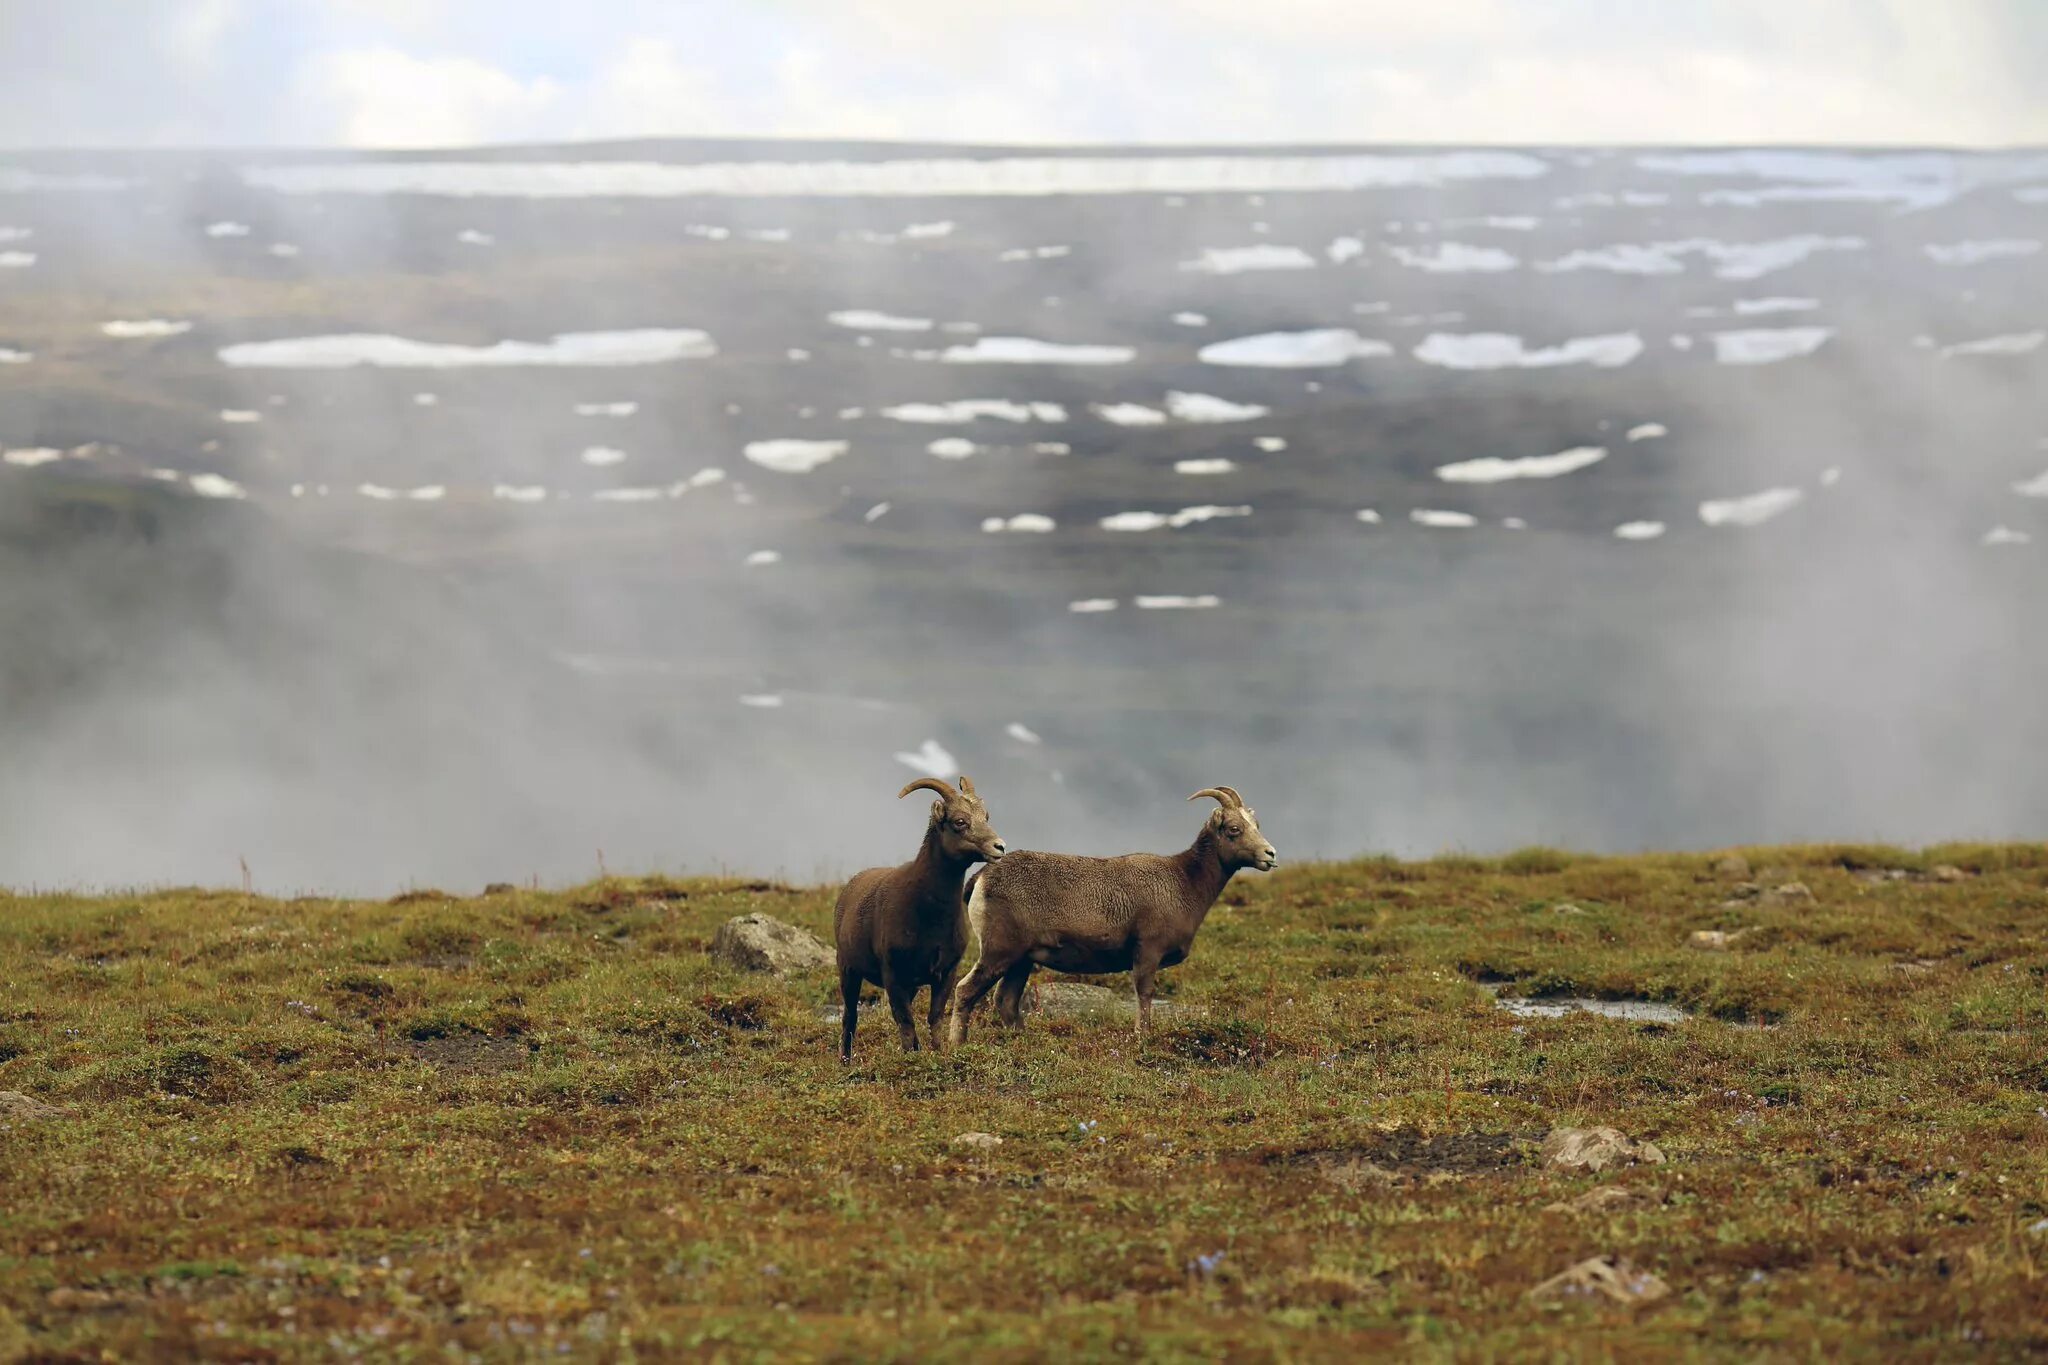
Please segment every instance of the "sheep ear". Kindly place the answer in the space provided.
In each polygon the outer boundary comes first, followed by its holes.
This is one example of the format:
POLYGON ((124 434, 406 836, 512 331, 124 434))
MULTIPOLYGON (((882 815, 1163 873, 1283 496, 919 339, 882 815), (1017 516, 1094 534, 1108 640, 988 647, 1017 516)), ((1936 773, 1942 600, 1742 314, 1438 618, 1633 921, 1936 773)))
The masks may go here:
POLYGON ((937 821, 942 821, 946 813, 946 803, 941 800, 935 800, 932 806, 932 820, 937 821))

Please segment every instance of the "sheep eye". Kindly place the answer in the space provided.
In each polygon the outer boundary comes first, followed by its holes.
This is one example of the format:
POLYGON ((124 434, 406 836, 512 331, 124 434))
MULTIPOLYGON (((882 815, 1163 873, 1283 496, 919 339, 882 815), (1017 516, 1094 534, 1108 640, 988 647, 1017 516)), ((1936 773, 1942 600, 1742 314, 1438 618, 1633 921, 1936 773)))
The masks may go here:
POLYGON ((1241 828, 1234 825, 1230 825, 1225 827, 1225 833, 1231 837, 1238 837, 1242 832, 1241 828))
POLYGON ((962 818, 956 818, 953 822, 954 827, 958 830, 966 830, 968 822, 962 818))

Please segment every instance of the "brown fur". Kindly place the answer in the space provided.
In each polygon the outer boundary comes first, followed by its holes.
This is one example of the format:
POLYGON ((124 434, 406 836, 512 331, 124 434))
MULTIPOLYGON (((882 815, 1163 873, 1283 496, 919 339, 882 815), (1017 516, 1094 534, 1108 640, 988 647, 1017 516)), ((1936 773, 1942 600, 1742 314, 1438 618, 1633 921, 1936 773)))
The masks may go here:
POLYGON ((931 987, 929 1025, 934 1048, 940 1045, 939 1026, 966 943, 962 877, 973 863, 1000 859, 1006 850, 970 780, 962 776, 958 790, 928 778, 906 786, 898 799, 922 787, 937 792, 921 849, 911 861, 892 868, 870 868, 854 875, 842 890, 835 908, 835 936, 843 1004, 841 1059, 850 1061, 862 982, 878 984, 886 994, 905 1050, 916 1051, 920 1045, 910 1009, 917 990, 931 987))
POLYGON ((964 1039, 969 1014, 998 982, 997 1016, 1006 1026, 1021 1026, 1021 1000, 1035 968, 1090 974, 1131 971, 1138 1004, 1137 1030, 1141 1039, 1148 1027, 1156 972, 1185 960, 1204 918, 1232 875, 1243 866, 1271 870, 1278 857, 1233 789, 1223 788, 1196 793, 1219 801, 1189 848, 1173 855, 1135 854, 1100 859, 1022 850, 976 876, 969 918, 982 946, 979 961, 957 989, 950 1035, 956 1045, 964 1039))

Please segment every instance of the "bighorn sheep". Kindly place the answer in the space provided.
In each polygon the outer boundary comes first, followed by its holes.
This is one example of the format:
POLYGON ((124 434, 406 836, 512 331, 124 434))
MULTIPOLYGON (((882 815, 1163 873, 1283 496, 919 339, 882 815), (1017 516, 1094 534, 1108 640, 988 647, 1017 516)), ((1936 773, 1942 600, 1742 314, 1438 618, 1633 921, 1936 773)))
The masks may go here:
POLYGON ((885 991, 906 1051, 920 1047, 910 1008, 918 988, 931 987, 929 1024, 934 1048, 940 1045, 939 1026, 966 943, 962 880, 970 864, 1001 859, 1007 847, 990 825, 988 811, 964 774, 957 790, 936 779, 918 779, 902 789, 898 800, 921 788, 937 793, 921 850, 910 862, 891 868, 871 868, 855 874, 841 891, 835 909, 835 935, 843 1005, 841 1060, 850 1061, 862 982, 874 982, 885 991))
POLYGON ((998 981, 997 1014, 1003 1024, 1021 1026, 1021 999, 1036 966, 1077 973, 1132 972, 1138 1007, 1137 1030, 1141 1039, 1148 1027, 1156 972, 1185 960, 1206 915, 1236 870, 1249 866, 1265 872, 1277 865, 1277 854, 1235 789, 1216 786, 1188 798, 1214 797, 1218 804, 1189 848, 1175 855, 1133 854, 1107 859, 1022 851, 975 876, 967 916, 980 948, 979 960, 957 989, 949 1036, 955 1045, 964 1040, 969 1014, 998 981))

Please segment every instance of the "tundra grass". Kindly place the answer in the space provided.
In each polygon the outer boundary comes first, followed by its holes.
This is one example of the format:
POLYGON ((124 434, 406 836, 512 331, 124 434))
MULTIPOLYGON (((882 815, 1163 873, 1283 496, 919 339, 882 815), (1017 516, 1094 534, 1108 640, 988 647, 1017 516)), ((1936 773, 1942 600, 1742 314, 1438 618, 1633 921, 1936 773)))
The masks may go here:
POLYGON ((864 1013, 853 1067, 837 1063, 829 973, 779 980, 722 967, 706 951, 721 921, 757 910, 826 932, 831 889, 656 878, 456 899, 420 891, 386 904, 177 890, 114 896, 0 894, 0 1088, 29 1098, 0 1101, 0 1359, 649 1358, 896 1360, 1514 1358, 2023 1358, 2048 1346, 2048 846, 1829 848, 1748 850, 1752 872, 1706 856, 1454 858, 1306 866, 1234 882, 1184 965, 1163 974, 1159 1033, 1139 1047, 1122 1015, 1037 1015, 1020 1035, 979 1026, 963 1050, 903 1055, 879 1004, 864 1013), (1667 1161, 1592 1174, 1544 1168, 1535 1149, 1550 1128, 1601 1124, 1656 1143, 1667 1161), (1529 1289, 1585 1257, 1622 1257, 1669 1288, 1640 1302, 1532 1299, 1529 1289), (1496 994, 1651 998, 1689 1011, 1681 1024, 1513 1016, 1496 994), (1626 1188, 1637 1202, 1584 1213, 1563 1207, 1599 1185, 1626 1188), (1690 945, 1694 930, 1748 930, 1717 951, 1690 945))

